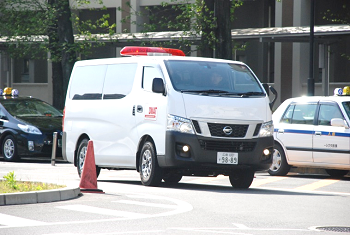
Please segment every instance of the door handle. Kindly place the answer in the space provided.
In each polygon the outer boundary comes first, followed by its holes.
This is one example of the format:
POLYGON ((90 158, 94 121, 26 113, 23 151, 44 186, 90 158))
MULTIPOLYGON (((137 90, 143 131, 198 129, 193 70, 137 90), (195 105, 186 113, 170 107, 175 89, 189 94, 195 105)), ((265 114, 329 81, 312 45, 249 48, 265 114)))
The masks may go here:
POLYGON ((317 136, 321 136, 321 132, 319 131, 315 131, 315 135, 317 136))
POLYGON ((137 111, 138 113, 142 113, 143 111, 143 107, 141 105, 137 105, 137 111))
POLYGON ((284 130, 283 129, 279 129, 278 132, 279 133, 284 133, 284 130))

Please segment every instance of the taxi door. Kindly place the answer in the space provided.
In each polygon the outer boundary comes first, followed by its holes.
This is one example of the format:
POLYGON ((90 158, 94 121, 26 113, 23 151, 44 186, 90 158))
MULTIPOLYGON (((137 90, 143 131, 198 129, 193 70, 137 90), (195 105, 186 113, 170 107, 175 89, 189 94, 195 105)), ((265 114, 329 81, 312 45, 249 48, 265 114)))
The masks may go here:
POLYGON ((312 155, 312 141, 314 125, 313 126, 313 121, 315 113, 316 113, 317 103, 312 103, 308 104, 304 103, 302 104, 292 104, 289 106, 281 120, 276 136, 285 146, 287 153, 288 162, 313 162, 312 155))
POLYGON ((320 104, 318 115, 318 124, 315 128, 315 133, 313 139, 313 154, 314 162, 318 164, 325 164, 330 166, 333 164, 344 164, 349 165, 350 153, 349 155, 350 143, 349 138, 350 130, 342 127, 331 126, 331 118, 338 118, 345 119, 337 103, 333 102, 325 102, 320 104))

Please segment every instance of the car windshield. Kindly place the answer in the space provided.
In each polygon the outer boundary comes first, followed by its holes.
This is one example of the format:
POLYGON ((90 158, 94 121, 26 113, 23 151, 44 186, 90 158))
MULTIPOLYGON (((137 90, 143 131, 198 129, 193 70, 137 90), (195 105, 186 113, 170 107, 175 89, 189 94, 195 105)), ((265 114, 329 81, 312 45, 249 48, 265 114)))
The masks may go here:
POLYGON ((346 101, 348 102, 342 102, 342 104, 344 108, 349 119, 350 119, 350 101, 346 101))
POLYGON ((38 116, 57 117, 61 117, 62 113, 52 106, 47 103, 43 101, 38 100, 10 99, 12 100, 7 100, 2 102, 2 104, 9 113, 13 116, 23 117, 24 116, 38 116))
POLYGON ((170 78, 175 90, 186 93, 196 93, 208 95, 233 96, 265 96, 265 93, 257 79, 248 68, 247 66, 241 64, 217 62, 195 61, 186 61, 170 60, 165 62, 170 78))

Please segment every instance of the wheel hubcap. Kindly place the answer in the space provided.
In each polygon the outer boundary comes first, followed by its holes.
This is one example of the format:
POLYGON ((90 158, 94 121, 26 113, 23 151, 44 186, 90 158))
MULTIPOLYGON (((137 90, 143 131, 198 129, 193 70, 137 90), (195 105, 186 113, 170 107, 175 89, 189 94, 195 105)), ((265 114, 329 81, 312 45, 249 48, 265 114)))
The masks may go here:
POLYGON ((150 150, 145 150, 142 157, 142 174, 143 178, 147 181, 150 177, 152 168, 152 156, 150 150))
POLYGON ((13 157, 14 153, 14 144, 12 140, 10 139, 9 139, 5 141, 4 148, 4 154, 6 158, 10 158, 13 157))
POLYGON ((81 173, 83 170, 84 163, 86 154, 87 148, 85 145, 84 147, 82 147, 79 153, 78 160, 79 158, 79 167, 81 173))
POLYGON ((270 169, 272 171, 276 171, 280 169, 281 165, 282 158, 281 157, 281 153, 276 149, 274 149, 273 157, 273 161, 271 166, 270 169))

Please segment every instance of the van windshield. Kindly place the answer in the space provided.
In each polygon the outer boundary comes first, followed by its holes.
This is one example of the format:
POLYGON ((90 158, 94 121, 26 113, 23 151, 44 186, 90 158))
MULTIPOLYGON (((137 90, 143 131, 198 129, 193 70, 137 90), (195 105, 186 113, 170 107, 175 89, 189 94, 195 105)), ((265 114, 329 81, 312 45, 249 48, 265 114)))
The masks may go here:
POLYGON ((187 61, 170 60, 165 62, 173 86, 175 90, 186 93, 198 93, 208 95, 217 95, 224 96, 222 95, 235 96, 265 96, 265 92, 261 87, 257 79, 246 66, 240 64, 216 62, 194 61, 189 60, 187 61))

